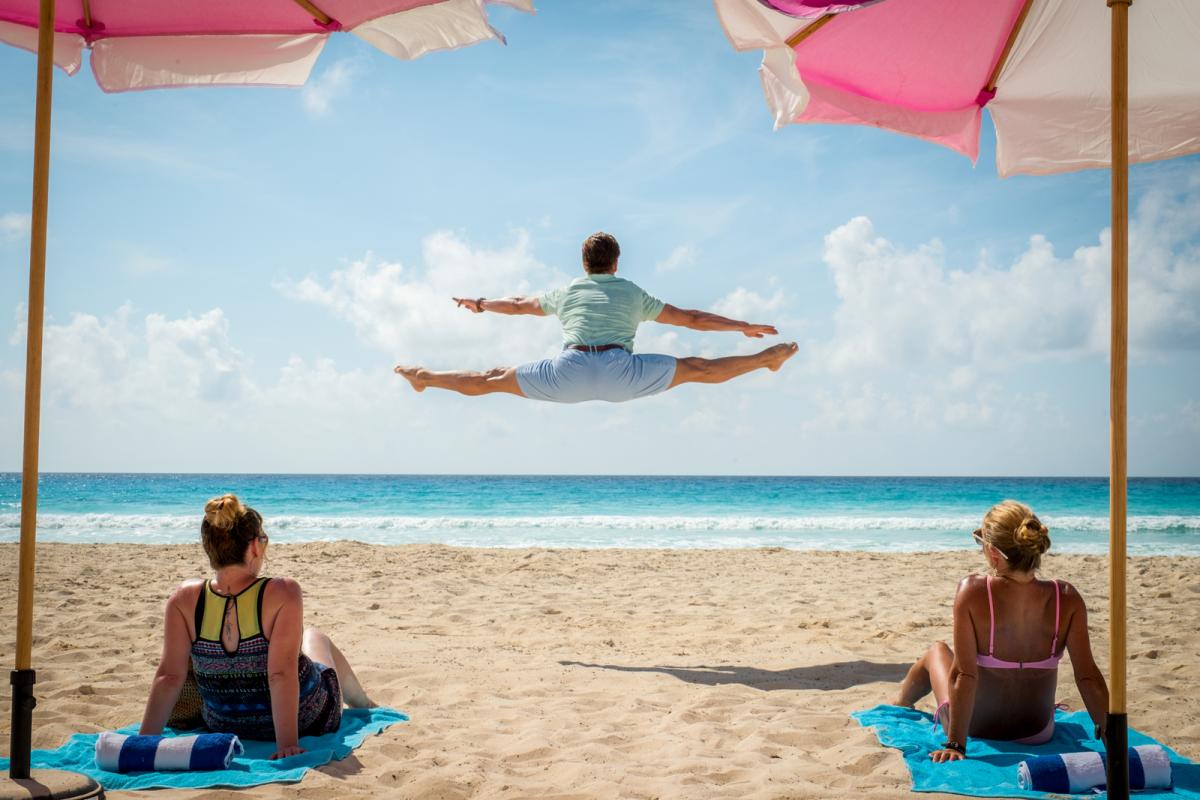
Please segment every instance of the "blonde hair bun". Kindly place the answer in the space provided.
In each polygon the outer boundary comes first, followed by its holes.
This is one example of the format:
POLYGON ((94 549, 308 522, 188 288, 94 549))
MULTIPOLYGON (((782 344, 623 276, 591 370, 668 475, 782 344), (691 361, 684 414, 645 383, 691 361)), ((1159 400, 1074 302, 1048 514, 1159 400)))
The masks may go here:
POLYGON ((1039 556, 1047 551, 1051 545, 1048 528, 1034 515, 1029 515, 1018 526, 1013 537, 1016 544, 1022 551, 1039 556))
POLYGON ((205 521, 213 528, 219 530, 228 530, 232 529, 246 509, 234 494, 228 493, 220 497, 209 500, 205 506, 205 521))
POLYGON ((1004 556, 1008 569, 1019 571, 1033 571, 1039 567, 1041 556, 1048 551, 1051 545, 1048 529, 1027 505, 1013 500, 1005 500, 992 507, 984 517, 981 529, 985 541, 1000 551, 1004 556))

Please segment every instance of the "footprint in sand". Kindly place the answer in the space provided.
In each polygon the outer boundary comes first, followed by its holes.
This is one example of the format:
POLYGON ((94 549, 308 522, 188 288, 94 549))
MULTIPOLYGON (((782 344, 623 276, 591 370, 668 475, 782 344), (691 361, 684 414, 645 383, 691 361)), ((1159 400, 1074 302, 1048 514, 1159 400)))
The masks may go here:
POLYGON ((431 775, 424 775, 410 782, 404 782, 402 777, 403 773, 391 773, 381 777, 379 782, 385 785, 399 787, 402 793, 400 796, 419 798, 426 800, 466 800, 472 793, 470 787, 452 780, 431 775))
POLYGON ((883 750, 879 752, 872 752, 864 754, 847 763, 840 766, 841 771, 854 776, 863 776, 875 771, 880 765, 887 761, 889 754, 883 750))

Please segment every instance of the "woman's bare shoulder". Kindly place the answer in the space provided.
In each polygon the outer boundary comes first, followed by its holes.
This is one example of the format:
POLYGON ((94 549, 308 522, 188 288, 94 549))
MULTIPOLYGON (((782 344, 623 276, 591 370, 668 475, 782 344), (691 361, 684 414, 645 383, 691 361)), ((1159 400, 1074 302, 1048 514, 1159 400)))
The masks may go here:
POLYGON ((295 579, 283 576, 269 578, 264 589, 264 601, 268 600, 283 603, 301 600, 303 595, 300 585, 295 579))
POLYGON ((976 608, 981 604, 986 604, 986 577, 978 574, 970 574, 961 579, 958 585, 954 603, 956 609, 976 608))
POLYGON ((961 579, 958 585, 958 591, 960 595, 973 596, 977 593, 982 592, 986 592, 986 576, 978 573, 972 573, 961 579))
POLYGON ((169 603, 194 603, 207 579, 199 578, 187 580, 179 584, 173 591, 168 600, 169 603))
POLYGON ((1079 606, 1084 606, 1084 602, 1082 596, 1076 588, 1070 583, 1064 580, 1055 580, 1059 587, 1062 601, 1065 607, 1069 608, 1079 606))

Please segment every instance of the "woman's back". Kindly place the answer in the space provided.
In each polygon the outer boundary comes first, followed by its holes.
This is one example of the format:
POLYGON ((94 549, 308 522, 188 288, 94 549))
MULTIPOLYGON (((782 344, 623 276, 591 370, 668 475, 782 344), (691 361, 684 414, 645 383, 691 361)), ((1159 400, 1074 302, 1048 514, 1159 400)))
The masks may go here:
POLYGON ((1037 579, 1041 558, 1050 546, 1049 531, 1028 506, 1008 499, 992 507, 972 534, 992 574, 972 575, 960 581, 954 603, 953 648, 941 641, 934 642, 910 669, 901 684, 895 704, 909 707, 932 691, 938 704, 935 716, 947 729, 947 741, 929 757, 937 763, 965 758, 967 737, 972 736, 1034 744, 1053 738, 1058 665, 1065 650, 1070 654, 1076 684, 1096 725, 1104 723, 1107 703, 1107 687, 1093 659, 1088 634, 1087 611, 1082 599, 1068 582, 1037 579))
MULTIPOLYGON (((196 587, 191 629, 191 662, 202 700, 202 716, 208 729, 236 733, 244 738, 272 740, 274 735, 268 664, 270 621, 275 615, 263 611, 276 611, 283 598, 273 591, 270 604, 267 599, 271 578, 257 579, 236 594, 219 594, 208 580, 196 587)), ((330 694, 321 679, 321 672, 307 656, 300 653, 297 664, 300 700, 298 722, 300 730, 324 726, 323 714, 330 702, 330 694)))
POLYGON ((978 690, 970 735, 994 738, 1010 738, 1015 730, 1023 737, 1037 737, 1053 718, 1057 685, 1057 667, 1064 651, 1070 619, 1079 597, 1068 583, 1050 580, 1017 581, 1008 578, 976 575, 965 580, 963 589, 975 641, 978 690))
POLYGON ((214 573, 212 580, 194 580, 178 585, 168 600, 164 616, 163 651, 143 716, 140 734, 159 735, 172 716, 187 682, 193 676, 200 695, 200 716, 210 729, 277 743, 273 758, 284 758, 304 752, 298 738, 335 731, 341 721, 344 679, 348 702, 357 707, 373 706, 343 654, 323 632, 303 625, 303 597, 299 584, 287 577, 267 578, 261 576, 270 537, 263 528, 262 516, 230 493, 206 502, 200 540, 214 573))

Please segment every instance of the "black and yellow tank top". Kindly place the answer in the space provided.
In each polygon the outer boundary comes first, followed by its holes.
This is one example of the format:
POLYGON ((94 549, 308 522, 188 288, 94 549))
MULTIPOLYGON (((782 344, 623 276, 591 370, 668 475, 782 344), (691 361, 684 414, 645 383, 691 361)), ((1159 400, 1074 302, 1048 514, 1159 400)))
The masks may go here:
MULTIPOLYGON (((198 598, 195 611, 195 637, 191 650, 192 665, 202 700, 202 717, 211 731, 229 732, 248 739, 275 740, 268 676, 268 641, 263 632, 261 619, 263 598, 269 578, 260 578, 234 596, 218 594, 207 579, 198 598), (227 651, 222 641, 222 627, 231 605, 238 629, 238 642, 235 651, 227 651)), ((305 731, 321 714, 329 699, 326 684, 321 680, 320 671, 308 657, 301 652, 298 663, 300 690, 298 730, 305 731)))

